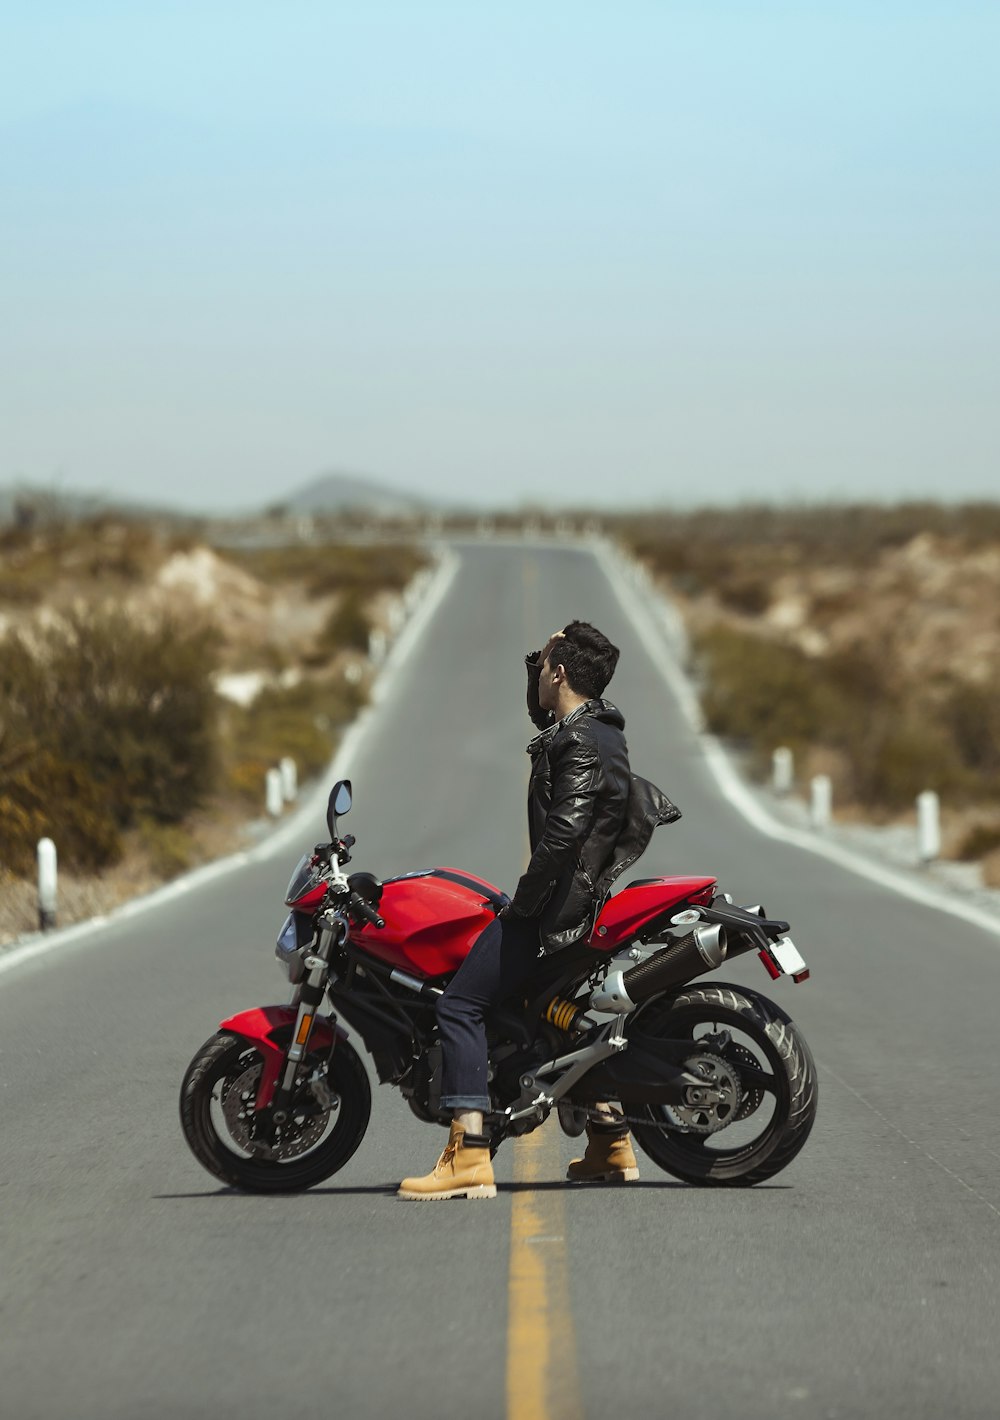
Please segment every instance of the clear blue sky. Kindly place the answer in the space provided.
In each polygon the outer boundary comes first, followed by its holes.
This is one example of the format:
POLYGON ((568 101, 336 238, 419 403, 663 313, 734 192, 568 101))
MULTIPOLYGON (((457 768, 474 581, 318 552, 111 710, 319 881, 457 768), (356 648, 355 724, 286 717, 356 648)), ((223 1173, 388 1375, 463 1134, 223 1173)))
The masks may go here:
POLYGON ((465 3, 105 3, 6 4, 0 28, 0 482, 152 494, 205 509, 272 501, 322 470, 343 469, 446 498, 641 503, 775 497, 1000 496, 1000 5, 957 0, 827 4, 737 0, 465 3))

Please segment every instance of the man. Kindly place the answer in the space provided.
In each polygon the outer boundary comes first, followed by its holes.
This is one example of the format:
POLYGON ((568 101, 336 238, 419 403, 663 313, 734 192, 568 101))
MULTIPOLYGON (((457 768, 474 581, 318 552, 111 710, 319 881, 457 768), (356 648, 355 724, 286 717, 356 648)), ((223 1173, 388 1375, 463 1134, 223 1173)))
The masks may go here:
MULTIPOLYGON (((591 624, 575 621, 550 637, 542 652, 527 656, 529 715, 541 732, 528 747, 532 762, 528 804, 531 858, 511 901, 479 937, 438 1003, 437 1014, 442 1051, 442 1105, 454 1111, 449 1141, 434 1170, 425 1177, 404 1179, 398 1197, 414 1200, 496 1196, 488 1138, 483 1135, 483 1115, 490 1107, 485 1013, 524 984, 538 967, 539 958, 579 940, 590 932, 596 907, 617 871, 640 855, 657 823, 668 822, 679 813, 657 789, 631 776, 621 713, 602 696, 619 659, 619 650, 591 624)), ((606 1105, 598 1107, 606 1120, 590 1124, 585 1157, 570 1163, 568 1177, 576 1182, 637 1180, 638 1171, 628 1134, 606 1105)))

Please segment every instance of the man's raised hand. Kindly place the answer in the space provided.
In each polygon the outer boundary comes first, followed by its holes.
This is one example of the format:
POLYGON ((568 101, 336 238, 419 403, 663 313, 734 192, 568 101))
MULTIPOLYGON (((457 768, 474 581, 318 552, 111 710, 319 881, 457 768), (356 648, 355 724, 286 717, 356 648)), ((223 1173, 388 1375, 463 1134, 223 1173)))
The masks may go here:
POLYGON ((560 640, 565 639, 565 632, 561 630, 551 634, 545 646, 538 656, 537 663, 539 666, 543 666, 555 646, 560 640))

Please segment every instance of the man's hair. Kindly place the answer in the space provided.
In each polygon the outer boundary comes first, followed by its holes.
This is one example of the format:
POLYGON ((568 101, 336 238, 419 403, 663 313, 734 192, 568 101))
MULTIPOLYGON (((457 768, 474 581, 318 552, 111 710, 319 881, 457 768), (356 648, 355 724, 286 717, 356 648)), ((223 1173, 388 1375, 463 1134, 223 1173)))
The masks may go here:
POLYGON ((572 621, 564 627, 564 638, 557 642, 550 654, 549 665, 563 665, 569 686, 574 693, 592 698, 600 698, 613 675, 619 656, 619 650, 602 633, 588 622, 572 621))

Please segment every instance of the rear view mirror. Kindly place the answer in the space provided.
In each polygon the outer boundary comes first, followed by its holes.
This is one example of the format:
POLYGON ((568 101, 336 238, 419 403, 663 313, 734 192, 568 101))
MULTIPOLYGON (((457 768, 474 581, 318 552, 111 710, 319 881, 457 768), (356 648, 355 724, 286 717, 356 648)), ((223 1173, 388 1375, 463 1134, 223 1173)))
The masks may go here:
POLYGON ((334 785, 329 797, 327 813, 327 822, 331 838, 336 837, 336 823, 337 817, 348 812, 352 804, 351 780, 341 780, 334 785))

